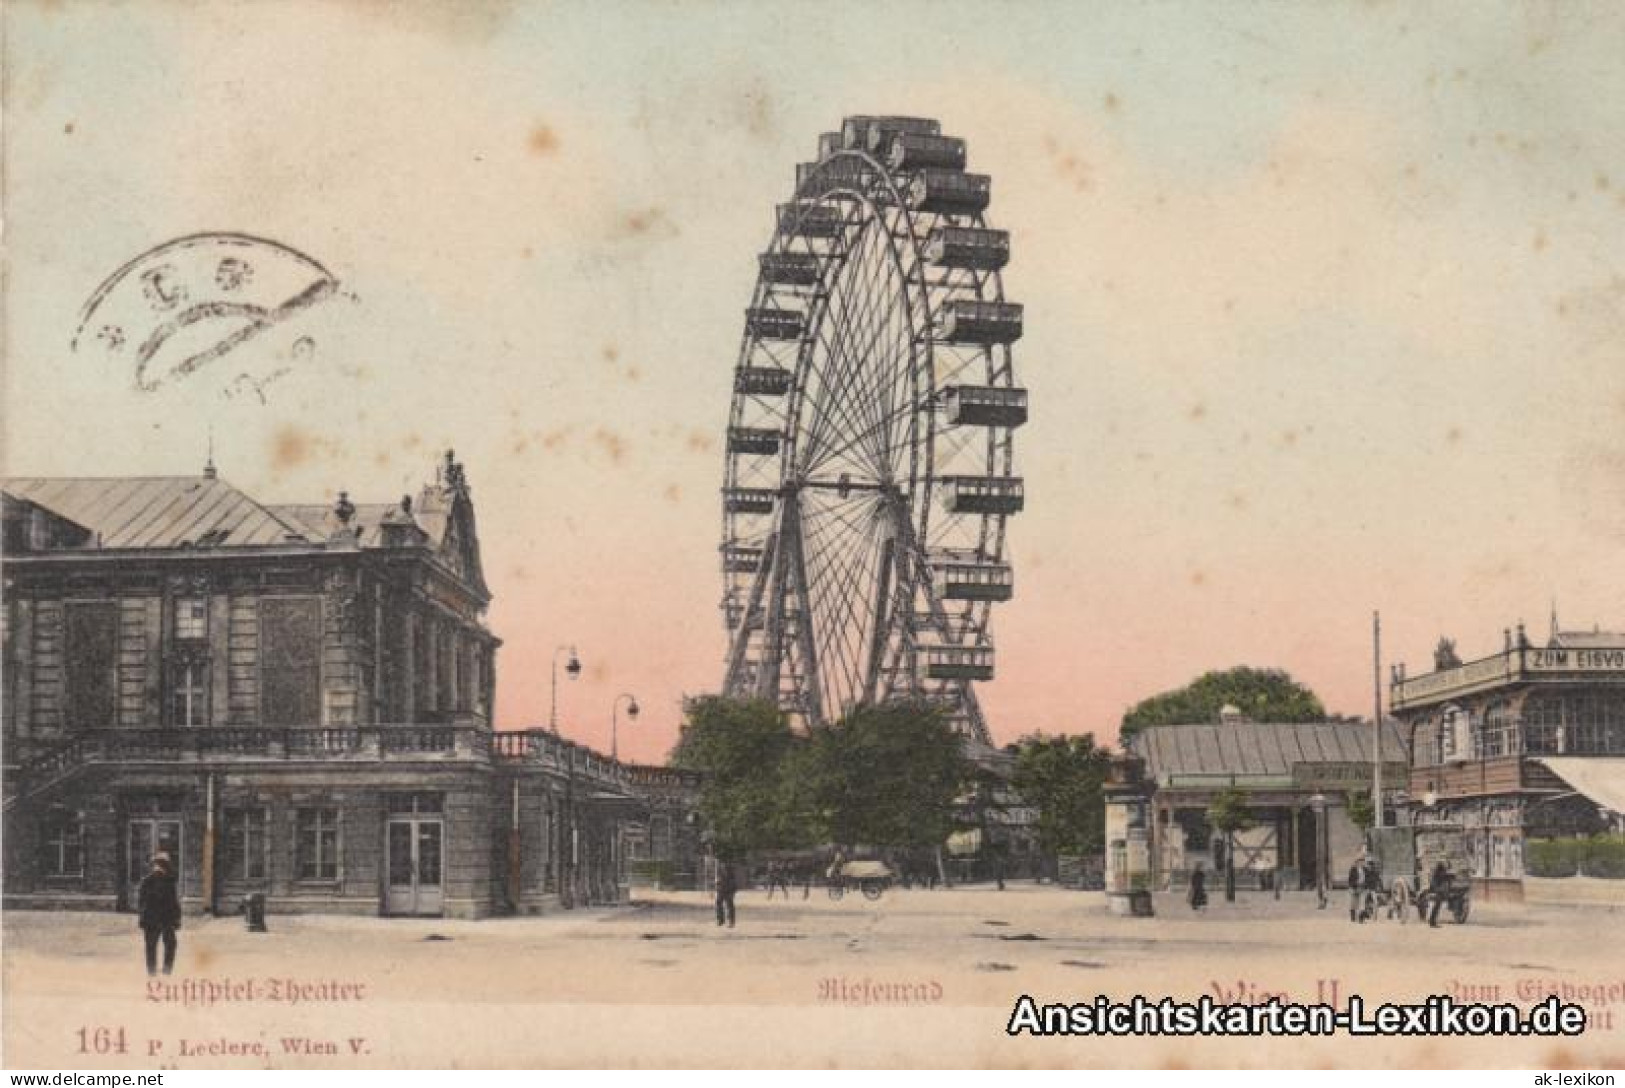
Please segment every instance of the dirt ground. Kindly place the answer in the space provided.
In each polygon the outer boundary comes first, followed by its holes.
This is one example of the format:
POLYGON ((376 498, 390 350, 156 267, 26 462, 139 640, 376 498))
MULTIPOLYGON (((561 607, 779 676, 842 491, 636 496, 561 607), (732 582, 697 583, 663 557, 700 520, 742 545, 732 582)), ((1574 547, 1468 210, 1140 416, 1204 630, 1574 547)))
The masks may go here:
POLYGON ((943 1066, 1447 1066, 1620 1068, 1625 1061, 1625 916, 1603 909, 1478 905, 1468 925, 1350 924, 1343 899, 1321 912, 1309 895, 1248 895, 1195 917, 1178 899, 1163 897, 1152 920, 1110 917, 1101 895, 1014 883, 1007 889, 893 890, 878 902, 814 894, 770 901, 760 889, 740 893, 737 928, 717 928, 707 898, 695 893, 639 893, 633 906, 481 921, 272 916, 267 934, 249 934, 239 918, 187 919, 175 975, 149 986, 130 915, 8 912, 3 919, 4 1061, 8 1068, 170 1067, 943 1066), (1528 1003, 1564 986, 1585 999, 1592 1024, 1580 1038, 1010 1038, 1004 1031, 1020 994, 1045 1002, 1090 1002, 1096 995, 1265 1000, 1418 1000, 1430 994, 1528 1003))

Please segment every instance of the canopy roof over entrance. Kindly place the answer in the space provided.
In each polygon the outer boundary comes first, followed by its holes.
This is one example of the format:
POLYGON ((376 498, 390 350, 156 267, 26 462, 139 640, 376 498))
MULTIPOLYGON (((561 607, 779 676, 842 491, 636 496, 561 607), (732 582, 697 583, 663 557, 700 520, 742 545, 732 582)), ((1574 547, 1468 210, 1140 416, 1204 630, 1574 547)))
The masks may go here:
POLYGON ((1560 777, 1576 791, 1601 806, 1619 814, 1625 815, 1625 757, 1543 757, 1538 760, 1560 777))

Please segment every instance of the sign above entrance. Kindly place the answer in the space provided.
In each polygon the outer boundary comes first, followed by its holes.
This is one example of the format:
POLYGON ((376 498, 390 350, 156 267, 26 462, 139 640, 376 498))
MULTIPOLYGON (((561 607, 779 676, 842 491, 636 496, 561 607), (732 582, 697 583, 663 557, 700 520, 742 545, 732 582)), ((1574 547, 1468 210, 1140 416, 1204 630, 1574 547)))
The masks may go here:
MULTIPOLYGON (((1368 762, 1297 762, 1292 764, 1292 778, 1295 786, 1306 789, 1350 789, 1370 785, 1372 778, 1372 764, 1368 762)), ((1390 782, 1401 782, 1409 771, 1405 762, 1386 761, 1383 766, 1383 777, 1390 782)))

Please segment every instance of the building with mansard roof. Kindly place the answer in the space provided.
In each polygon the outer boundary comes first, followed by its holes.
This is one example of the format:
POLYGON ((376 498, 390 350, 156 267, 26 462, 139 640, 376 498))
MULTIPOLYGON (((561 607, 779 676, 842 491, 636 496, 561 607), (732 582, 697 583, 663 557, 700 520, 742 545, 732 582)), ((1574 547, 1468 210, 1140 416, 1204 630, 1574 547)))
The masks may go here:
POLYGON ((252 892, 264 894, 272 910, 466 916, 619 900, 625 894, 629 842, 683 850, 681 804, 694 785, 679 772, 619 764, 546 731, 494 732, 497 640, 485 623, 491 595, 483 576, 471 488, 462 465, 448 451, 431 484, 397 502, 282 505, 260 503, 208 470, 191 477, 19 478, 3 482, 4 681, 5 905, 126 909, 153 853, 172 855, 189 910, 230 911, 252 892), (658 795, 665 835, 648 829, 649 796, 658 795))

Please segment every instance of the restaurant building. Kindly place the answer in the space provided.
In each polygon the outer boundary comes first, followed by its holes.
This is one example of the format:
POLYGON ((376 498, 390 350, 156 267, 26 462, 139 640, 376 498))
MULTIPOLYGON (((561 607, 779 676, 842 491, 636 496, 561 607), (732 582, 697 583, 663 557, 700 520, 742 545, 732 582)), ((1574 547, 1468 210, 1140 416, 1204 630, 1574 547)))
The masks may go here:
POLYGON ((1526 847, 1531 840, 1578 838, 1608 831, 1625 832, 1625 633, 1560 631, 1555 616, 1545 645, 1534 645, 1521 626, 1504 631, 1499 652, 1464 663, 1450 640, 1439 641, 1432 672, 1411 678, 1402 665, 1394 668, 1391 691, 1392 712, 1403 721, 1412 754, 1407 815, 1417 825, 1462 828, 1467 838, 1475 888, 1487 895, 1521 899, 1526 847))
MULTIPOLYGON (((1125 745, 1134 765, 1134 792, 1145 813, 1128 821, 1139 836, 1122 835, 1127 849, 1133 841, 1144 841, 1153 889, 1182 888, 1199 864, 1211 874, 1224 868, 1224 836, 1213 828, 1208 810, 1219 793, 1233 788, 1241 793, 1251 827, 1234 833, 1234 862, 1239 886, 1291 890, 1314 888, 1322 871, 1329 885, 1339 885, 1362 845, 1362 833, 1348 815, 1348 794, 1371 792, 1376 731, 1369 722, 1264 723, 1250 721, 1226 706, 1218 723, 1153 726, 1136 733, 1125 745)), ((1407 763, 1403 736, 1396 722, 1388 721, 1383 732, 1384 793, 1390 803, 1403 787, 1407 763)))
POLYGON ((198 477, 13 479, 3 483, 5 907, 127 909, 154 852, 172 855, 187 910, 232 911, 252 892, 266 895, 269 910, 470 917, 621 900, 626 892, 626 839, 647 821, 644 784, 685 792, 664 768, 629 768, 546 731, 494 732, 496 637, 491 633, 471 489, 462 465, 448 451, 431 484, 397 502, 275 505, 256 502, 208 468, 198 477))

